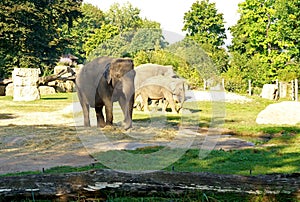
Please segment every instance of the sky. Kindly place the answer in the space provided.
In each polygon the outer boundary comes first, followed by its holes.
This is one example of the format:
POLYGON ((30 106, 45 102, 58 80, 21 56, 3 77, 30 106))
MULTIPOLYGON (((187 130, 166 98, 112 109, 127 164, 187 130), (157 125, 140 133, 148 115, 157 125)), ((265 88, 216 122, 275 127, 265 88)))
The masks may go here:
MULTIPOLYGON (((181 31, 183 27, 183 17, 185 12, 189 11, 192 5, 196 0, 84 0, 84 2, 93 4, 99 8, 103 11, 107 11, 112 4, 116 3, 123 4, 129 2, 135 7, 139 8, 141 11, 140 16, 160 23, 163 30, 173 33, 176 33, 183 36, 185 34, 181 31)), ((237 13, 238 5, 237 4, 245 0, 208 0, 212 3, 216 3, 216 7, 220 13, 224 13, 225 29, 235 24, 239 18, 239 14, 237 13)), ((230 43, 231 36, 229 32, 227 32, 227 38, 229 38, 225 43, 226 45, 230 43)))

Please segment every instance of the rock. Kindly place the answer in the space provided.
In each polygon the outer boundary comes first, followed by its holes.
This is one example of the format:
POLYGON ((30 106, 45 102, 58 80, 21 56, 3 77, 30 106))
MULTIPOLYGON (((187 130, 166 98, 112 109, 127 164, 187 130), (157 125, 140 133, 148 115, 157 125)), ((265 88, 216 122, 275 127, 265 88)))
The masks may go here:
POLYGON ((55 94, 56 93, 54 87, 46 86, 39 86, 38 91, 39 89, 40 95, 46 95, 55 94))
POLYGON ((39 79, 40 69, 36 68, 15 68, 12 73, 13 85, 14 85, 13 100, 16 101, 30 101, 40 99, 39 91, 38 90, 37 86, 39 79))
POLYGON ((11 83, 7 85, 5 91, 5 96, 13 96, 14 88, 14 87, 13 83, 11 83))
POLYGON ((35 86, 14 86, 13 101, 31 101, 40 99, 40 95, 37 87, 35 86))
POLYGON ((55 85, 56 92, 61 93, 65 93, 66 91, 64 82, 60 81, 57 81, 56 86, 55 85))
POLYGON ((276 93, 278 89, 277 85, 275 84, 264 84, 263 87, 261 95, 262 98, 273 100, 276 98, 276 93))
POLYGON ((75 92, 75 83, 72 81, 68 81, 70 80, 66 81, 64 84, 65 90, 67 92, 75 92))
POLYGON ((295 125, 300 122, 300 102, 288 101, 284 101, 284 102, 273 104, 271 104, 258 114, 256 121, 259 124, 273 124, 280 125, 284 124, 291 125, 295 125))
POLYGON ((50 86, 55 87, 56 86, 58 82, 56 81, 51 81, 50 83, 49 81, 47 85, 50 86))
POLYGON ((2 85, 0 85, 0 96, 5 96, 5 92, 6 86, 2 85))

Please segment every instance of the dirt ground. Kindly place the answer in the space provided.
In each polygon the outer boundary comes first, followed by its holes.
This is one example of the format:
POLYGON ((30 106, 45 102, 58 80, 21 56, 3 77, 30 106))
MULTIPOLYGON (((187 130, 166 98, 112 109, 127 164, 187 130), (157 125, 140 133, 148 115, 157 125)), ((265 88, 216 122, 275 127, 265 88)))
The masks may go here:
MULTIPOLYGON (((77 113, 74 117, 66 110, 51 112, 43 112, 21 113, 17 112, 1 114, 0 125, 0 174, 11 173, 26 171, 40 171, 54 167, 61 166, 79 166, 90 165, 97 160, 91 154, 97 152, 101 152, 111 150, 131 150, 144 147, 153 146, 165 146, 173 148, 201 148, 210 150, 215 149, 225 149, 223 150, 248 148, 253 146, 253 144, 237 138, 227 135, 220 135, 216 133, 207 134, 207 132, 199 132, 199 129, 191 128, 167 128, 163 125, 159 126, 159 121, 154 128, 152 122, 150 126, 140 121, 134 122, 133 129, 126 131, 120 129, 120 120, 116 119, 116 125, 110 128, 100 129, 93 127, 88 129, 81 126, 83 122, 81 113, 77 113)), ((118 111, 119 109, 113 110, 118 111)))

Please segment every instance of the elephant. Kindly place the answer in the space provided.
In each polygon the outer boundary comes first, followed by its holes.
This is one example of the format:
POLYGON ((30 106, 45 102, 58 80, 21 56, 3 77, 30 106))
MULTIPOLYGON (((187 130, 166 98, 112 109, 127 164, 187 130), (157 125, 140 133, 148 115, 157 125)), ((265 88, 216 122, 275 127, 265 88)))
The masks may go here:
POLYGON ((136 73, 135 82, 135 88, 138 89, 139 89, 143 82, 147 79, 154 76, 158 76, 161 75, 167 77, 171 77, 176 78, 178 77, 174 71, 173 70, 172 66, 166 66, 155 64, 147 63, 149 64, 142 64, 135 68, 136 73))
POLYGON ((128 129, 132 127, 132 116, 135 90, 134 85, 135 72, 134 67, 133 60, 129 58, 115 58, 104 56, 95 59, 87 64, 79 71, 75 81, 79 100, 83 110, 84 120, 84 126, 89 127, 90 125, 89 110, 90 107, 95 108, 97 120, 97 127, 103 127, 113 124, 113 102, 119 101, 124 117, 124 128, 128 129), (106 116, 104 121, 103 111, 102 113, 103 107, 105 107, 105 112, 106 116))
POLYGON ((184 80, 177 78, 173 78, 161 76, 156 76, 150 78, 143 82, 142 86, 140 86, 140 88, 136 90, 136 96, 141 96, 142 102, 142 109, 144 106, 144 111, 149 111, 148 104, 148 99, 155 100, 165 99, 164 108, 163 106, 163 111, 165 111, 169 103, 173 113, 177 112, 178 114, 180 110, 183 106, 183 104, 185 100, 185 89, 186 89, 184 80), (175 105, 176 101, 180 103, 180 105, 177 110, 175 105))

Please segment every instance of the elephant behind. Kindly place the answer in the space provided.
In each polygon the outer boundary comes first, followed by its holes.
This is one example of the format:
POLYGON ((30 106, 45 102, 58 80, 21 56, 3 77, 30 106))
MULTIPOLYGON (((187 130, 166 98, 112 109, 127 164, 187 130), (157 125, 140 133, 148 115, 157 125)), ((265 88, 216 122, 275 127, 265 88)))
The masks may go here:
POLYGON ((141 96, 142 100, 142 107, 143 109, 143 106, 145 111, 149 111, 148 104, 148 99, 155 100, 165 99, 165 101, 163 109, 165 111, 168 105, 169 104, 172 110, 172 112, 177 112, 177 114, 182 107, 185 100, 185 93, 186 85, 184 80, 177 78, 173 78, 161 76, 156 76, 150 78, 143 82, 142 86, 136 91, 136 96, 141 96), (176 102, 180 103, 179 104, 179 108, 178 106, 176 110, 176 102))
POLYGON ((178 77, 174 71, 173 70, 172 66, 165 66, 156 64, 152 64, 148 63, 150 64, 142 64, 135 68, 136 73, 135 80, 135 88, 138 90, 143 83, 143 82, 151 77, 162 75, 162 76, 169 77, 177 78, 178 77))
POLYGON ((125 129, 132 127, 132 114, 134 99, 134 94, 135 90, 134 85, 134 81, 135 73, 132 59, 126 58, 113 58, 105 56, 95 59, 81 68, 76 78, 76 84, 78 97, 83 110, 84 120, 84 126, 90 126, 89 109, 90 107, 95 108, 97 120, 97 127, 103 127, 106 125, 112 125, 113 121, 113 102, 118 101, 122 109, 124 117, 124 125, 125 129), (106 119, 104 120, 103 112, 102 112, 104 106, 105 108, 106 119))

